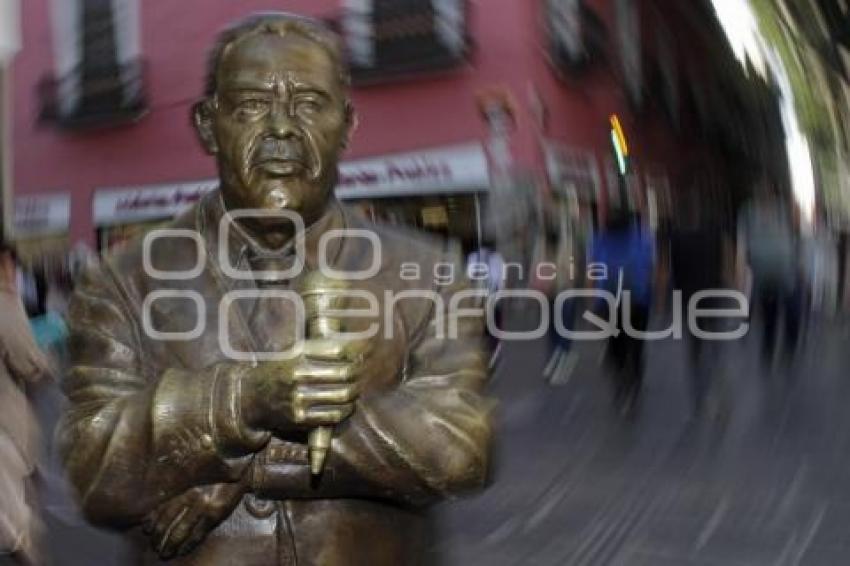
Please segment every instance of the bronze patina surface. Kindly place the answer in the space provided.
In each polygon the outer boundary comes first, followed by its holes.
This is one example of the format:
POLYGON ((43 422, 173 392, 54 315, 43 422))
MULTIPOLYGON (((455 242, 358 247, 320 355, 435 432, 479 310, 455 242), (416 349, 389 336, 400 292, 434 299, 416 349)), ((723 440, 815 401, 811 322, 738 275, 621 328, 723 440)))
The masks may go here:
POLYGON ((87 517, 96 524, 125 529, 144 546, 145 562, 208 565, 332 565, 399 566, 420 563, 428 505, 482 486, 487 471, 491 404, 482 393, 487 374, 481 338, 482 318, 452 302, 469 289, 458 251, 442 242, 396 228, 372 224, 333 199, 337 165, 354 123, 347 78, 336 37, 317 22, 283 14, 250 17, 224 33, 212 53, 206 97, 194 107, 195 124, 204 147, 217 161, 221 187, 171 224, 173 232, 130 244, 84 276, 78 284, 70 314, 73 367, 63 382, 70 403, 58 431, 67 469, 87 517), (322 268, 357 274, 342 287, 376 299, 370 316, 340 317, 338 305, 314 297, 323 284, 314 274, 322 268), (438 264, 453 266, 458 277, 448 285, 431 279, 438 264), (309 437, 315 437, 322 464, 311 474, 309 437), (373 335, 351 339, 337 331, 362 332, 378 329, 373 335), (298 316, 296 296, 304 296, 308 318, 298 316), (236 210, 265 210, 268 214, 237 218, 236 210), (291 351, 290 359, 270 359, 265 354, 291 351), (300 335, 306 336, 299 351, 292 348, 300 335), (415 264, 419 277, 404 277, 415 264))

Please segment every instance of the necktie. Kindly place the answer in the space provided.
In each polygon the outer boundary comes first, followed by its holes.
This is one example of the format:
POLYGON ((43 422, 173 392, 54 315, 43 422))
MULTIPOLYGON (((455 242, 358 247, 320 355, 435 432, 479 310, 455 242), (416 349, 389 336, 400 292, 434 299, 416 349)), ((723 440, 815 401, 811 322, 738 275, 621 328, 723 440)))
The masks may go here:
MULTIPOLYGON (((291 280, 268 279, 258 278, 256 284, 260 295, 254 304, 252 312, 249 318, 249 325, 255 338, 257 345, 261 352, 281 352, 291 348, 296 338, 296 306, 292 297, 281 297, 278 292, 290 292, 294 289, 291 280)), ((292 260, 287 258, 257 258, 251 261, 251 266, 255 271, 266 270, 286 270, 291 264, 292 260)))

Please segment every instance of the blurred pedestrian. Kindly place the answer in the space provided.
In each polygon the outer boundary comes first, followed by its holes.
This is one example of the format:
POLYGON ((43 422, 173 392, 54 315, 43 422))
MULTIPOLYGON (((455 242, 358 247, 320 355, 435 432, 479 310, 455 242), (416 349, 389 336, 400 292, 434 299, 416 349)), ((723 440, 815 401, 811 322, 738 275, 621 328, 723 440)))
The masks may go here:
POLYGON ((802 254, 806 278, 807 298, 806 302, 812 314, 816 317, 835 314, 837 308, 838 268, 838 247, 825 219, 822 214, 816 214, 810 230, 802 239, 802 254))
POLYGON ((649 321, 655 275, 655 247, 654 236, 636 214, 620 206, 609 210, 603 229, 592 238, 588 260, 595 265, 606 265, 607 278, 599 282, 606 290, 617 297, 615 313, 609 313, 609 319, 616 319, 617 334, 609 338, 607 349, 608 359, 615 371, 615 403, 623 414, 632 413, 636 407, 642 389, 644 370, 644 341, 626 330, 625 321, 629 321, 628 329, 640 332, 646 331, 649 321))
POLYGON ((38 426, 27 396, 27 390, 39 382, 48 372, 48 361, 33 339, 21 299, 16 288, 16 261, 14 252, 8 244, 0 240, 0 311, 3 323, 0 327, 0 554, 6 555, 3 559, 14 564, 41 564, 38 536, 40 525, 34 499, 33 482, 39 450, 39 435, 38 426))
MULTIPOLYGON (((703 291, 724 289, 730 270, 728 266, 732 264, 730 239, 724 230, 719 217, 712 209, 694 200, 676 218, 669 237, 669 255, 672 290, 681 292, 683 305, 687 306, 696 294, 703 291)), ((717 364, 719 343, 694 334, 689 325, 686 336, 692 376, 692 408, 694 416, 700 416, 707 408, 713 415, 722 410, 726 402, 723 376, 718 374, 719 369, 717 364)), ((698 325, 703 332, 720 332, 723 319, 716 317, 703 317, 698 325)), ((702 309, 729 308, 719 297, 701 299, 697 305, 702 309)))
POLYGON ((784 344, 783 351, 787 362, 791 360, 796 349, 802 309, 800 244, 790 209, 778 192, 763 189, 753 201, 744 206, 740 214, 738 224, 739 252, 745 257, 752 276, 752 302, 760 310, 763 329, 761 351, 764 364, 767 369, 771 368, 779 339, 778 331, 781 320, 783 326, 784 344))
MULTIPOLYGON (((468 277, 487 292, 487 301, 491 301, 495 294, 504 288, 505 282, 505 264, 504 259, 500 253, 487 245, 482 245, 479 249, 470 253, 467 259, 467 267, 468 277)), ((490 358, 489 367, 494 368, 498 362, 501 352, 501 343, 493 331, 502 329, 503 311, 500 300, 493 303, 493 320, 491 325, 489 320, 486 328, 489 345, 490 358)))
POLYGON ((579 303, 576 299, 566 300, 559 305, 556 298, 562 292, 584 286, 586 239, 586 235, 581 224, 576 200, 567 202, 568 206, 556 207, 562 215, 556 220, 557 236, 552 243, 552 264, 547 267, 553 272, 549 275, 554 277, 550 285, 549 294, 551 309, 551 316, 548 334, 550 338, 551 352, 544 370, 544 376, 551 385, 562 385, 568 382, 578 363, 578 354, 573 347, 572 341, 559 330, 555 321, 561 319, 565 330, 575 331, 579 303))

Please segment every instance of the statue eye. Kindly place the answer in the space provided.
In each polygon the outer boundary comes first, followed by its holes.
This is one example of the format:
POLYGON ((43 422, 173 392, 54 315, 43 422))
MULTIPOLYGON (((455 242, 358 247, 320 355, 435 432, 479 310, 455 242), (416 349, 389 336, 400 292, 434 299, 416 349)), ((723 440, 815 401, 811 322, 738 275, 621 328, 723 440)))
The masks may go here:
POLYGON ((322 103, 318 100, 311 98, 304 98, 297 101, 296 106, 298 112, 304 114, 311 115, 320 112, 323 108, 322 103))
POLYGON ((256 114, 262 112, 268 107, 268 102, 261 99, 246 99, 239 101, 236 107, 237 111, 244 114, 256 114))

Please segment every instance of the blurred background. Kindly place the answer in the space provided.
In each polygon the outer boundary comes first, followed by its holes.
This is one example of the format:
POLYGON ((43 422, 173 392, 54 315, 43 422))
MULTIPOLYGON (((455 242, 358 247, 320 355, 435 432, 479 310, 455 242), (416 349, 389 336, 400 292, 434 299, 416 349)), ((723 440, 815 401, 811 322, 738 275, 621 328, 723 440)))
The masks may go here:
MULTIPOLYGON (((183 0, 0 0, 0 179, 7 288, 18 294, 53 378, 23 386, 43 432, 32 504, 43 527, 41 555, 56 565, 132 564, 120 537, 87 527, 70 497, 50 437, 63 401, 57 383, 65 368, 66 301, 79 271, 146 230, 167 222, 216 186, 214 162, 201 151, 189 122, 190 105, 202 94, 206 52, 221 27, 256 10, 284 10, 322 18, 343 36, 352 69, 359 126, 341 168, 337 196, 377 221, 408 225, 459 241, 471 262, 488 264, 487 289, 532 289, 553 298, 561 291, 600 286, 588 272, 595 263, 621 270, 634 302, 617 308, 642 330, 668 328, 680 289, 685 302, 706 287, 736 289, 747 296, 751 311, 730 325, 750 324, 741 340, 708 343, 686 334, 685 339, 569 341, 552 332, 535 341, 492 340, 492 393, 501 400, 492 484, 483 494, 438 508, 433 546, 423 550, 437 565, 678 565, 845 564, 850 550, 850 396, 848 233, 850 229, 850 20, 845 0, 183 0)), ((535 304, 513 298, 495 307, 503 329, 535 328, 543 315, 535 304)), ((576 304, 554 312, 572 329, 587 325, 576 304)))

